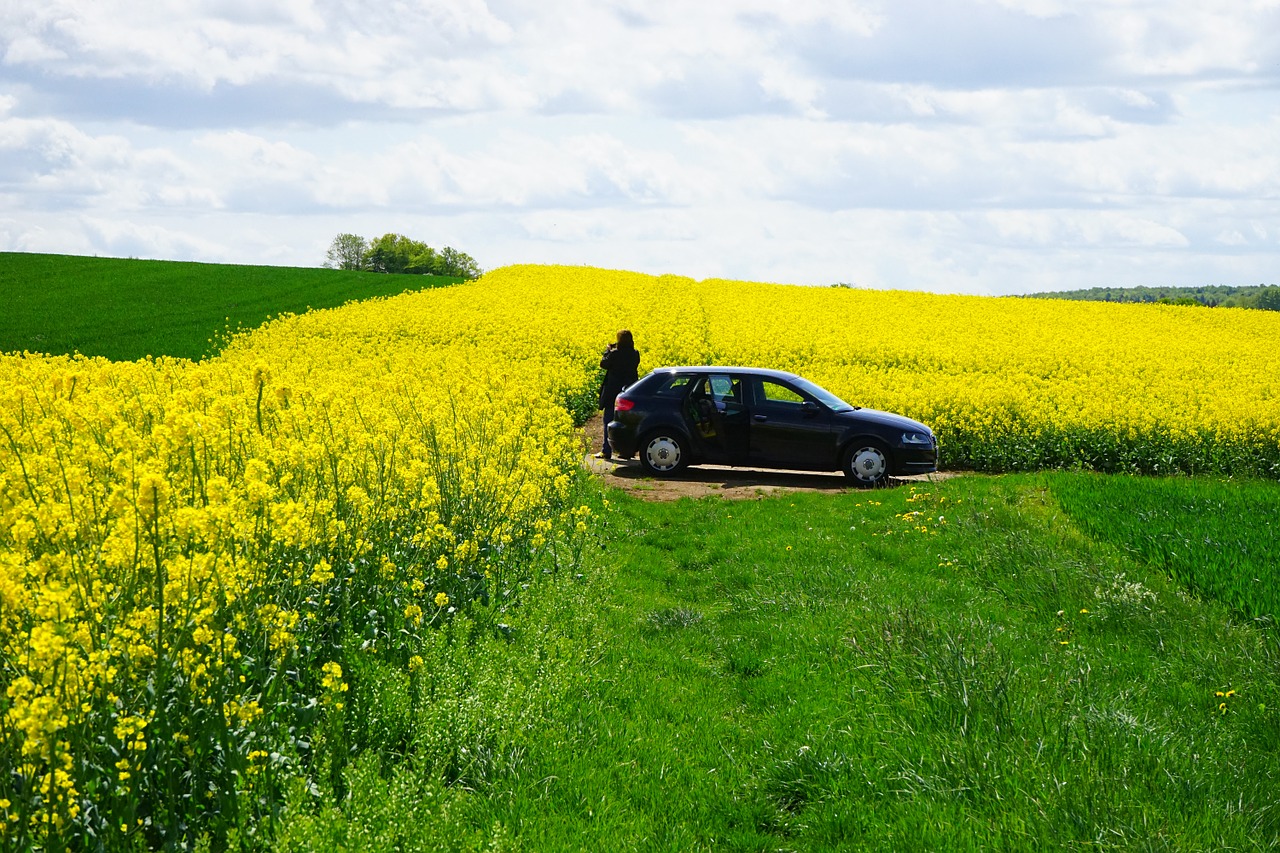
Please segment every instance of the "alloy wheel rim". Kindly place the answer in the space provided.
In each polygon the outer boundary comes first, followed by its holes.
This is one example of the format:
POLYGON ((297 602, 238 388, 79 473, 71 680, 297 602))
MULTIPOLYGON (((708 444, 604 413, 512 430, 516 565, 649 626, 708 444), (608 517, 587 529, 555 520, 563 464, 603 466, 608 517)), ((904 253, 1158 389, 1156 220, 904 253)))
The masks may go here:
POLYGON ((681 453, 678 443, 669 437, 663 436, 652 440, 646 448, 646 458, 652 468, 659 471, 670 471, 679 465, 681 453))
POLYGON ((857 451, 854 457, 851 468, 853 473, 860 481, 873 482, 884 476, 887 468, 887 461, 882 451, 872 447, 864 447, 857 451))

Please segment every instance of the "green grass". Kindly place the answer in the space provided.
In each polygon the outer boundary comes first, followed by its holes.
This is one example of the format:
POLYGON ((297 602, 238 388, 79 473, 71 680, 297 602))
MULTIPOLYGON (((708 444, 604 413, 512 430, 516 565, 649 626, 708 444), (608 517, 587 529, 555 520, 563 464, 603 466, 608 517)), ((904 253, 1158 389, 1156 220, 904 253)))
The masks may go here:
POLYGON ((613 508, 597 566, 555 599, 565 610, 522 615, 500 665, 518 687, 477 697, 466 713, 495 722, 475 744, 461 725, 453 749, 504 757, 493 773, 461 782, 419 742, 438 727, 411 734, 405 760, 390 767, 359 759, 346 770, 342 789, 291 800, 276 844, 283 849, 774 850, 1269 849, 1280 845, 1280 652, 1274 630, 1241 619, 1226 605, 1191 595, 1159 566, 1078 528, 1054 497, 1077 475, 957 478, 923 488, 847 494, 798 494, 748 503, 710 499, 657 505, 610 493, 613 508), (525 691, 538 682, 547 697, 535 715, 523 714, 525 691), (546 660, 545 680, 526 680, 546 660))
POLYGON ((322 269, 248 266, 16 253, 0 253, 0 351, 27 351, 56 354, 78 353, 122 361, 164 355, 194 359, 213 353, 227 329, 251 328, 278 314, 339 306, 349 301, 397 294, 404 291, 461 282, 452 278, 380 274, 322 269))
MULTIPOLYGON (((648 503, 588 484, 592 503, 610 502, 596 557, 577 575, 548 576, 498 628, 439 633, 413 675, 375 662, 352 663, 347 711, 307 737, 342 746, 309 784, 294 784, 277 823, 255 827, 245 846, 289 850, 773 850, 1272 849, 1280 846, 1280 684, 1275 528, 1280 484, 1057 473, 1011 477, 961 477, 913 490, 648 503)), ((0 350, 74 351, 120 359, 154 355, 200 357, 227 325, 253 326, 277 314, 400 292, 424 279, 331 271, 0 254, 0 350)))
POLYGON ((1274 622, 1280 611, 1280 588, 1275 573, 1280 564, 1280 487, 1270 481, 1226 481, 1177 478, 1149 480, 1126 477, 1075 476, 1051 478, 1054 495, 1084 529, 1094 536, 1135 553, 1140 559, 1163 568, 1190 588, 1230 604, 1244 614, 1274 622))

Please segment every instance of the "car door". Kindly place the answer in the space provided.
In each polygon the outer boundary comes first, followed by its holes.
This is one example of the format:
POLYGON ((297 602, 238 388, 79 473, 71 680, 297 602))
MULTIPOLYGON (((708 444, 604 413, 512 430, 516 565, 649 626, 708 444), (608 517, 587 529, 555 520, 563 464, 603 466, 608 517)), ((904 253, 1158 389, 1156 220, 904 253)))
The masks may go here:
POLYGON ((809 395, 783 380, 764 377, 750 377, 750 458, 753 463, 773 467, 827 470, 835 465, 835 435, 832 424, 832 412, 809 395))
POLYGON ((700 454, 708 461, 741 464, 747 461, 750 431, 743 386, 739 377, 725 373, 712 373, 700 378, 688 399, 686 413, 691 435, 701 448, 700 454))

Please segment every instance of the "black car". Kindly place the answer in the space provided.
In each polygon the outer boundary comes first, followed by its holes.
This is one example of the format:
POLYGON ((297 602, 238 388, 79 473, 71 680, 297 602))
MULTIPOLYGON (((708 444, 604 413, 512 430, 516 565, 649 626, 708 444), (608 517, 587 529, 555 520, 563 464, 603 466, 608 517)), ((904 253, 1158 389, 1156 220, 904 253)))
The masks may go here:
POLYGON ((614 455, 628 460, 638 454, 645 471, 657 476, 673 475, 688 465, 703 463, 823 471, 842 470, 857 486, 881 486, 893 475, 936 472, 938 448, 936 437, 928 426, 900 415, 850 405, 823 388, 795 374, 775 370, 735 367, 694 366, 660 368, 647 374, 616 397, 615 419, 608 424, 608 436, 614 455))

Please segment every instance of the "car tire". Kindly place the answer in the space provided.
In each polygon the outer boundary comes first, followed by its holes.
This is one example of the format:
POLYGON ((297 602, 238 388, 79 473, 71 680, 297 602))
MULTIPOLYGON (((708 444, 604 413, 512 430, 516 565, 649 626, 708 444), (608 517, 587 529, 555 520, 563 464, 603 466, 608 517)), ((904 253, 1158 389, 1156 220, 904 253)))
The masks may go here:
POLYGON ((688 442, 681 433, 673 430, 663 429, 647 433, 642 439, 639 446, 639 455, 641 466, 648 474, 660 477, 671 476, 683 470, 689 464, 688 451, 688 442))
POLYGON ((843 455, 842 470, 846 477, 860 488, 875 488, 882 487, 888 483, 889 473, 892 468, 892 457, 887 447, 878 441, 867 439, 861 439, 852 443, 843 455))

